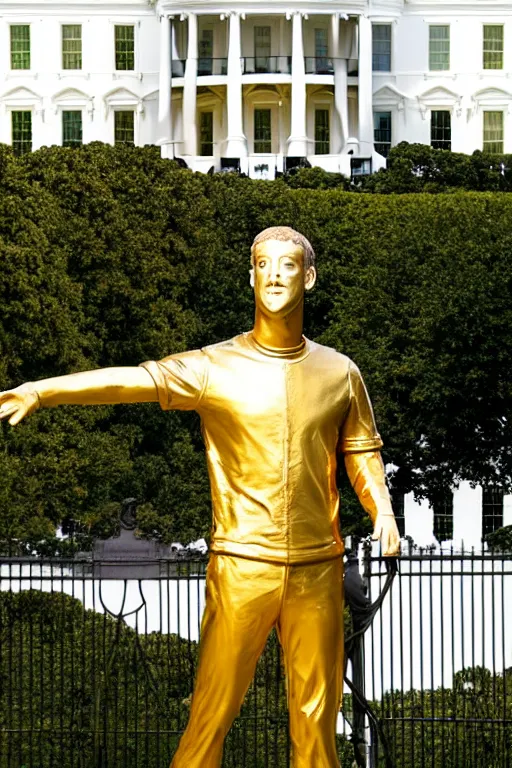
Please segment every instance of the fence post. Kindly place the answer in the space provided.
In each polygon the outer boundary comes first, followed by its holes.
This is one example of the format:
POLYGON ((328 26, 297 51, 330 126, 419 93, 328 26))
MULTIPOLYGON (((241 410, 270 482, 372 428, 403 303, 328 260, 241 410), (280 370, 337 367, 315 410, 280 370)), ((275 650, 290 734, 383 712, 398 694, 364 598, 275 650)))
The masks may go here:
MULTIPOLYGON (((353 739, 354 747, 358 757, 358 765, 373 768, 368 763, 368 755, 369 755, 365 724, 366 720, 365 712, 358 702, 353 696, 353 739)), ((364 650, 364 634, 358 634, 354 639, 354 645, 352 655, 352 680, 356 689, 365 695, 364 650)), ((366 541, 362 544, 363 566, 363 573, 362 577, 365 588, 368 591, 371 564, 370 560, 371 556, 371 547, 366 541)))

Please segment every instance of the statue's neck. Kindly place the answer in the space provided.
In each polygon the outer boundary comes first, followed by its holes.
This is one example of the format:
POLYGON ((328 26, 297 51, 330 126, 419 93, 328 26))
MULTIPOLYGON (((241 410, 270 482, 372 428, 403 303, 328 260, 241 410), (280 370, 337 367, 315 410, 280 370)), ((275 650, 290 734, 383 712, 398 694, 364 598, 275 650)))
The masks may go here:
POLYGON ((303 304, 300 304, 294 311, 285 317, 281 318, 275 318, 265 315, 256 307, 254 328, 253 329, 253 339, 261 346, 272 351, 283 351, 287 353, 298 350, 304 345, 303 332, 303 304))

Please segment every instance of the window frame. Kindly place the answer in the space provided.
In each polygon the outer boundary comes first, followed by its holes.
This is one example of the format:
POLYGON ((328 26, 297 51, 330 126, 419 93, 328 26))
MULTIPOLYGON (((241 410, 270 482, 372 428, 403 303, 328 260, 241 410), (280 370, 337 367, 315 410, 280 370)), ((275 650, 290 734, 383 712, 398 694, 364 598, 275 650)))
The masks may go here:
POLYGON ((253 148, 254 154, 272 154, 272 110, 270 106, 254 106, 253 111, 253 148), (269 134, 268 139, 257 139, 257 135, 256 113, 268 113, 269 117, 269 121, 268 130, 269 134), (256 144, 268 144, 270 149, 258 149, 256 144))
POLYGON ((20 22, 14 22, 9 24, 9 43, 10 47, 9 50, 10 72, 27 72, 31 71, 32 65, 32 41, 31 24, 20 22), (16 52, 13 49, 13 43, 18 41, 13 41, 13 32, 14 28, 21 29, 19 28, 28 29, 28 51, 16 52), (22 66, 14 66, 14 55, 19 55, 21 56, 28 55, 28 67, 22 66))
POLYGON ((63 147, 75 147, 83 145, 83 109, 61 109, 61 126, 62 134, 61 138, 63 147), (71 139, 66 140, 65 135, 65 115, 69 115, 72 114, 80 114, 80 139, 79 141, 71 139))
POLYGON ((393 110, 380 108, 382 109, 373 109, 373 116, 374 132, 373 139, 375 151, 379 154, 386 158, 389 156, 389 152, 393 144, 393 110), (377 128, 375 124, 377 115, 389 115, 389 141, 377 141, 376 132, 388 129, 377 128), (377 149, 377 146, 386 148, 386 152, 382 152, 377 149))
POLYGON ((452 113, 450 109, 432 109, 430 112, 430 146, 435 149, 441 149, 447 151, 452 151, 452 113), (449 129, 449 139, 434 139, 433 134, 434 130, 447 131, 446 126, 436 126, 435 129, 433 124, 434 120, 434 114, 438 114, 443 113, 448 115, 449 129), (449 146, 434 146, 437 144, 449 144, 449 146))
POLYGON ((331 154, 331 111, 328 105, 314 105, 314 155, 327 155, 331 154), (318 113, 323 113, 327 115, 327 123, 323 126, 317 125, 317 117, 318 113), (322 129, 326 130, 327 139, 320 139, 317 138, 318 129, 322 129), (318 144, 322 144, 327 146, 327 151, 318 151, 318 144))
POLYGON ((214 157, 214 110, 205 108, 200 110, 199 114, 198 127, 198 138, 199 140, 198 155, 202 157, 214 157), (203 142, 202 136, 203 124, 202 126, 203 116, 207 114, 211 116, 211 141, 203 142), (202 148, 208 144, 211 144, 211 153, 203 153, 202 148))
POLYGON ((429 25, 429 72, 443 72, 450 71, 451 65, 451 25, 449 24, 434 23, 429 25), (435 43, 444 42, 442 39, 434 40, 431 35, 432 29, 447 29, 448 33, 447 42, 447 66, 433 66, 432 57, 434 55, 444 55, 445 52, 432 52, 432 44, 435 43))
POLYGON ((73 71, 81 71, 83 68, 83 24, 65 23, 61 23, 61 69, 66 72, 73 71), (64 50, 65 46, 64 29, 73 27, 80 29, 80 38, 66 38, 67 41, 73 41, 80 40, 80 49, 79 53, 64 50), (65 66, 65 56, 79 55, 80 63, 80 67, 75 67, 65 66))
POLYGON ((115 22, 113 25, 114 47, 114 69, 116 73, 135 73, 137 70, 137 48, 138 50, 137 41, 137 25, 129 22, 115 22), (133 68, 118 68, 117 29, 130 28, 133 30, 133 68))
MULTIPOLYGON (((502 71, 504 68, 505 35, 505 24, 482 24, 482 69, 485 71, 502 71), (491 48, 486 49, 486 28, 487 29, 494 28, 501 29, 502 33, 501 38, 501 51, 489 49, 491 48), (501 66, 492 66, 486 65, 486 54, 492 57, 495 54, 501 54, 501 66)), ((488 42, 490 38, 487 38, 488 42)))
MULTIPOLYGON (((33 143, 34 139, 33 134, 33 109, 10 109, 11 117, 10 121, 11 125, 11 144, 14 154, 18 157, 33 151, 33 143), (30 116, 30 147, 21 151, 17 151, 15 144, 14 129, 14 115, 18 115, 18 114, 30 116)), ((17 141, 17 143, 23 143, 22 139, 17 141)))
POLYGON ((482 486, 482 507, 481 511, 482 525, 482 541, 486 536, 504 526, 504 501, 505 491, 499 486, 482 486), (501 512, 497 513, 494 511, 490 514, 486 514, 486 508, 494 509, 501 507, 501 512), (501 496, 501 504, 496 501, 497 496, 501 496), (489 525, 486 525, 486 520, 491 521, 489 525), (486 500, 486 493, 491 497, 486 500), (499 519, 499 525, 494 523, 499 519))
POLYGON ((124 145, 133 146, 137 146, 136 137, 136 108, 124 107, 120 108, 114 107, 112 111, 114 116, 114 146, 124 145), (118 128, 116 124, 117 120, 117 116, 122 114, 131 114, 133 119, 133 141, 121 141, 116 138, 116 132, 118 128))
POLYGON ((505 126, 505 113, 503 109, 482 109, 482 150, 484 153, 495 154, 504 154, 505 126), (485 123, 487 114, 501 115, 501 139, 495 140, 485 139, 486 127, 485 123), (501 144, 501 149, 489 149, 486 145, 490 144, 501 144))
POLYGON ((393 63, 393 39, 392 22, 372 22, 372 72, 381 72, 388 73, 392 71, 393 63), (377 27, 382 28, 389 28, 389 41, 385 40, 381 40, 377 41, 375 38, 374 32, 377 27), (375 42, 389 42, 389 53, 375 52, 375 42), (389 56, 389 68, 376 67, 376 57, 383 57, 385 56, 389 56))
POLYGON ((445 541, 449 541, 453 540, 454 528, 454 495, 452 489, 448 489, 443 493, 439 494, 438 498, 434 499, 432 503, 433 523, 433 533, 435 537, 440 544, 445 541))

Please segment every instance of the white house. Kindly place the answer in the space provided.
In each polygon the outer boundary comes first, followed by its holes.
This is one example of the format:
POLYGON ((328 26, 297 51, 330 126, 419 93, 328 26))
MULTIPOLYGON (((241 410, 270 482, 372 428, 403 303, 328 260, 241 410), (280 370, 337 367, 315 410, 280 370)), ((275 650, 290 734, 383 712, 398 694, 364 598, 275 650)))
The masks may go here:
POLYGON ((94 140, 161 145, 163 156, 182 158, 190 168, 204 171, 235 167, 255 177, 269 178, 308 159, 309 163, 346 174, 366 173, 383 166, 390 146, 404 140, 470 153, 476 149, 512 153, 512 2, 506 0, 320 0, 92 0, 0 0, 0 139, 20 153, 51 144, 71 145, 94 140))

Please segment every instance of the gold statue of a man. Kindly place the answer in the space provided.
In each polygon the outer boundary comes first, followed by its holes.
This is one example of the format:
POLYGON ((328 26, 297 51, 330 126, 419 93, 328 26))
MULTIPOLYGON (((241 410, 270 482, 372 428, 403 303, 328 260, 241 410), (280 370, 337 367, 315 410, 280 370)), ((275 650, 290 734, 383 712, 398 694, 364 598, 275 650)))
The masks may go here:
POLYGON ((219 344, 131 367, 101 369, 29 383, 0 394, 0 415, 14 425, 39 407, 73 404, 159 402, 163 409, 195 409, 201 417, 212 491, 213 517, 205 612, 202 623, 199 664, 188 725, 172 762, 172 768, 217 768, 221 763, 224 738, 240 708, 272 626, 277 628, 285 659, 291 738, 295 768, 334 768, 339 765, 335 742, 336 724, 342 691, 343 665, 343 547, 338 520, 339 498, 336 483, 337 458, 342 453, 350 481, 374 524, 374 538, 380 538, 384 555, 397 554, 399 539, 379 450, 382 443, 376 428, 370 402, 358 369, 346 356, 306 339, 302 334, 304 294, 314 287, 316 276, 314 251, 306 238, 289 227, 271 227, 254 239, 250 277, 256 304, 254 329, 219 344))

